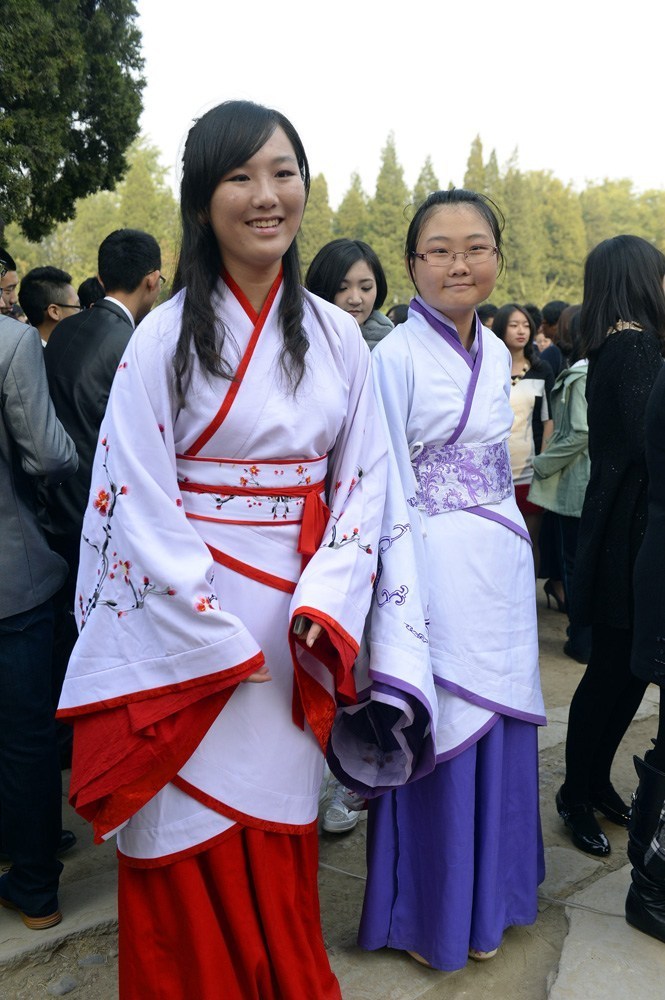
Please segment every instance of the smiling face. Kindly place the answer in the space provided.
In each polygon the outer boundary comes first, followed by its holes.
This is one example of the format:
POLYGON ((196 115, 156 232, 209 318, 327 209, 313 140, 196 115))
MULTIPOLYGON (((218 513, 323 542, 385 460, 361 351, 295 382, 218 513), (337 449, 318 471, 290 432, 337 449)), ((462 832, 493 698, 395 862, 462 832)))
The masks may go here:
POLYGON ((293 147, 282 129, 278 126, 258 152, 246 162, 224 175, 213 193, 208 210, 209 221, 217 241, 224 266, 241 285, 244 277, 250 280, 276 277, 283 256, 298 232, 305 205, 305 189, 293 147))
POLYGON ((422 254, 435 249, 444 249, 458 253, 455 261, 444 267, 436 267, 416 257, 411 258, 411 273, 419 293, 428 305, 440 311, 454 322, 461 333, 469 331, 476 306, 490 296, 495 284, 498 270, 498 258, 496 254, 481 263, 470 263, 464 259, 463 252, 477 245, 494 247, 495 239, 488 223, 475 208, 462 204, 443 206, 432 212, 423 225, 418 237, 416 251, 422 254))
POLYGON ((367 261, 361 259, 354 264, 345 275, 333 300, 335 304, 352 315, 361 326, 367 320, 373 310, 377 295, 377 287, 374 274, 367 261))

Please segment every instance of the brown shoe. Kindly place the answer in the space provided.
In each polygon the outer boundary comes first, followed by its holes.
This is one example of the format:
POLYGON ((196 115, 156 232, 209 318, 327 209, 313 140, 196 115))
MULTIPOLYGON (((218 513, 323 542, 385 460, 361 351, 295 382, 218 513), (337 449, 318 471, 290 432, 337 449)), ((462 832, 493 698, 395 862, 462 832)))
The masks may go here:
POLYGON ((17 912, 27 927, 32 930, 40 930, 52 927, 60 923, 62 919, 61 911, 57 910, 48 915, 38 917, 34 916, 30 916, 24 912, 15 904, 9 900, 0 897, 0 906, 13 911, 17 912))

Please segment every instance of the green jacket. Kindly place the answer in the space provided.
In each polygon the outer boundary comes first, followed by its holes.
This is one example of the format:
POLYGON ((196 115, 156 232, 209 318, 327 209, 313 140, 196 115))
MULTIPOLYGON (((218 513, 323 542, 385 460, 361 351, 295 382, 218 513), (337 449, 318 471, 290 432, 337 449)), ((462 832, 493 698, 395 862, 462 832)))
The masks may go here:
POLYGON ((587 404, 585 394, 588 363, 582 360, 570 368, 564 370, 557 376, 551 395, 552 417, 555 429, 544 450, 533 459, 534 477, 529 494, 530 501, 556 513, 567 516, 580 517, 590 473, 590 462, 588 448, 587 404))

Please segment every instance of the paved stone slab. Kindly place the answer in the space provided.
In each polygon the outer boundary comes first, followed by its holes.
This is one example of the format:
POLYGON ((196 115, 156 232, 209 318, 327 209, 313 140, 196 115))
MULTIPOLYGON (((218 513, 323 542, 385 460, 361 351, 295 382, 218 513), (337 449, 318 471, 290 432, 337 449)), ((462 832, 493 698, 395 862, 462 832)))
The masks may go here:
POLYGON ((567 890, 576 884, 584 881, 603 867, 603 862, 591 856, 585 854, 573 847, 569 848, 557 846, 545 847, 546 877, 539 890, 539 895, 552 898, 561 898, 567 895, 567 890))
POLYGON ((16 964, 41 953, 48 953, 64 941, 83 933, 108 930, 117 926, 117 900, 116 893, 117 879, 114 869, 97 875, 62 884, 59 894, 60 907, 63 914, 63 922, 52 928, 41 931, 32 931, 25 926, 16 913, 4 910, 0 911, 0 967, 16 964))
POLYGON ((569 901, 603 911, 599 913, 568 907, 569 931, 562 952, 557 976, 548 994, 549 1000, 624 1000, 633 996, 637 1000, 662 1000, 665 995, 665 944, 633 929, 624 920, 624 902, 630 878, 628 865, 594 882, 589 888, 570 897, 569 901))

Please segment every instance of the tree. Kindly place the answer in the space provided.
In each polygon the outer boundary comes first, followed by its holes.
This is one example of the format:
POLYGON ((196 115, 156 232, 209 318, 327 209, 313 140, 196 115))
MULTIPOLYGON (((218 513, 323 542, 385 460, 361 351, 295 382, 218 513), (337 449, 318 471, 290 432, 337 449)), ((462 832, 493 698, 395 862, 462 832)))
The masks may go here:
POLYGON ((504 236, 504 254, 506 268, 498 283, 498 290, 505 300, 521 302, 541 302, 545 293, 544 264, 543 258, 544 250, 541 211, 535 188, 528 175, 519 171, 516 152, 509 162, 502 183, 501 208, 506 220, 504 236))
POLYGON ((571 188, 547 172, 533 172, 528 175, 534 187, 535 194, 542 211, 543 271, 545 285, 543 301, 562 300, 572 303, 581 301, 583 266, 586 253, 586 237, 579 198, 571 188))
POLYGON ((332 239, 332 228, 333 214, 329 204, 329 199, 327 182, 323 174, 319 174, 311 180, 309 197, 299 235, 298 242, 303 272, 304 273, 320 248, 332 239))
POLYGON ((368 200, 362 186, 361 177, 354 172, 351 176, 351 184, 340 203, 334 218, 333 229, 335 236, 351 239, 359 239, 365 241, 367 237, 369 216, 368 215, 368 200))
POLYGON ((388 297, 386 305, 408 300, 412 290, 404 269, 403 256, 404 239, 408 223, 407 208, 410 204, 410 194, 405 182, 402 168, 397 159, 394 136, 391 132, 382 153, 381 165, 377 181, 375 195, 370 204, 368 240, 379 257, 386 274, 388 286, 388 297))
POLYGON ((72 273, 75 286, 84 279, 97 273, 97 255, 99 244, 113 230, 126 227, 144 229, 156 238, 162 251, 162 267, 167 278, 172 276, 179 235, 178 207, 170 187, 165 182, 165 170, 159 162, 157 149, 140 139, 129 149, 128 158, 130 165, 126 178, 111 192, 102 191, 76 202, 74 219, 56 225, 52 232, 38 243, 31 243, 20 233, 16 224, 9 226, 7 242, 22 274, 33 267, 49 264, 63 268, 72 273))
POLYGON ((477 135, 472 142, 470 150, 463 182, 466 189, 481 193, 485 193, 485 168, 483 158, 483 149, 480 135, 477 135))
POLYGON ((428 155, 420 172, 413 191, 413 203, 416 207, 423 203, 430 194, 440 189, 440 185, 432 164, 431 157, 428 155))
POLYGON ((587 238, 587 249, 590 250, 603 240, 624 233, 639 235, 645 235, 636 228, 639 224, 639 214, 632 183, 628 178, 615 181, 606 179, 602 184, 594 184, 586 188, 580 196, 583 216, 587 238))
POLYGON ((1 19, 11 27, 4 34, 2 53, 2 95, 0 99, 0 199, 6 207, 8 221, 16 220, 29 240, 39 240, 53 229, 55 224, 73 217, 76 200, 99 190, 112 188, 126 171, 125 150, 138 135, 143 81, 141 75, 140 34, 134 23, 137 13, 134 0, 4 0, 1 19))

